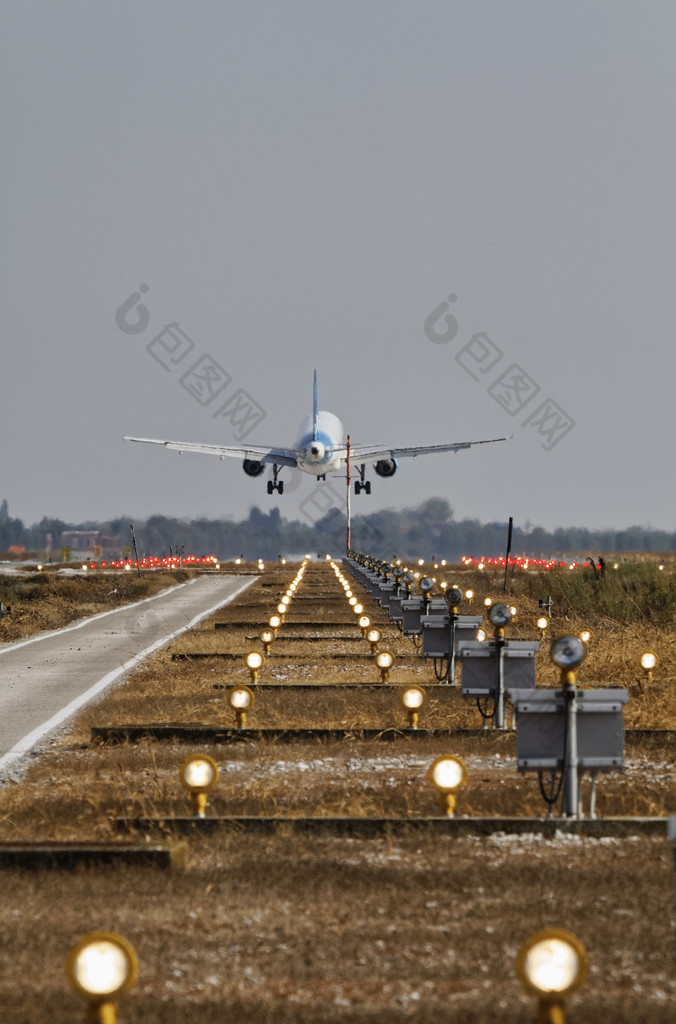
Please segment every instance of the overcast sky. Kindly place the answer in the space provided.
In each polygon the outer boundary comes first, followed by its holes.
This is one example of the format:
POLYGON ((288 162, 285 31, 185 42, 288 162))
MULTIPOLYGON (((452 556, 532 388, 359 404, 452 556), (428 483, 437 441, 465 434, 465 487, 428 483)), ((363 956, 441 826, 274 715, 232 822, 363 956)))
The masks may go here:
POLYGON ((247 479, 238 463, 121 442, 123 433, 209 442, 290 445, 311 405, 313 368, 318 369, 320 406, 341 416, 355 442, 409 445, 514 435, 504 444, 401 462, 395 479, 373 478, 373 493, 355 498, 352 511, 411 506, 434 494, 447 498, 458 517, 602 528, 641 524, 676 530, 673 457, 675 349, 676 7, 671 0, 399 2, 237 2, 186 0, 0 0, 2 327, 0 495, 27 524, 47 514, 72 521, 120 515, 244 516, 252 504, 309 520, 345 495, 338 477, 320 498, 310 478, 287 475, 287 494, 268 498, 264 478, 247 479))

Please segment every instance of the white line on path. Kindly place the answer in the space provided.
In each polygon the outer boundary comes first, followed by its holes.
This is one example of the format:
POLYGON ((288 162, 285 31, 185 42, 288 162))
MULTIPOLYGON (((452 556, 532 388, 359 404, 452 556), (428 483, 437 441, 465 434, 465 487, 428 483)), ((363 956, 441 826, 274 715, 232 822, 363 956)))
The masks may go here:
MULTIPOLYGON (((47 734, 56 728, 101 692, 121 675, 135 666, 145 658, 168 642, 197 625, 200 621, 214 613, 220 608, 230 603, 252 583, 254 579, 249 579, 227 598, 208 609, 200 613, 184 626, 157 641, 103 677, 85 692, 73 700, 48 720, 40 725, 16 743, 0 760, 0 772, 4 771, 12 764, 27 753, 47 734)), ((90 622, 110 613, 106 612, 85 621, 90 622)), ((77 628, 85 623, 81 623, 74 627, 68 627, 60 632, 65 632, 69 629, 77 628)), ((154 598, 148 598, 138 604, 143 603, 154 598)), ((15 649, 23 644, 13 645, 15 649)))

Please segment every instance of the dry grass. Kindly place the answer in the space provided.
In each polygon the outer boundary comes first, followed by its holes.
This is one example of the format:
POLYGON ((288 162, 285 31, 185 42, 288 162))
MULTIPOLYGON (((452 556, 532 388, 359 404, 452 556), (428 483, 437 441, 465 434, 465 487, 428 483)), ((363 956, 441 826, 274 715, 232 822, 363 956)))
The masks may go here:
MULTIPOLYGON (((602 840, 534 836, 454 839, 415 833, 371 840, 299 836, 282 827, 266 838, 231 833, 191 838, 187 872, 172 876, 145 869, 99 869, 41 875, 6 871, 0 923, 0 1005, 9 1024, 40 1019, 47 1009, 54 1024, 77 1019, 77 1002, 67 991, 62 974, 65 951, 79 935, 94 927, 114 927, 133 941, 142 962, 139 984, 123 1005, 123 1021, 206 1023, 232 1018, 253 1022, 399 1022, 527 1020, 533 1008, 513 977, 517 947, 536 929, 557 924, 578 934, 590 949, 591 978, 570 1004, 577 1020, 595 1021, 608 1014, 616 1024, 671 1021, 674 1016, 674 872, 666 839, 602 840)), ((153 658, 44 746, 22 779, 0 790, 0 840, 115 837, 114 816, 189 813, 176 768, 191 749, 174 744, 90 745, 90 725, 172 721, 230 724, 222 687, 249 679, 240 661, 171 662, 171 649, 246 653, 296 569, 274 566, 221 616, 232 628, 217 632, 209 622, 153 658)), ((210 803, 209 814, 429 816, 440 813, 424 774, 440 742, 403 739, 390 743, 241 743, 207 748, 220 765, 220 779, 210 803)), ((580 681, 630 686, 627 724, 676 729, 676 701, 667 652, 673 651, 674 629, 586 620, 574 610, 556 620, 562 631, 589 624, 597 636, 580 681), (657 645, 662 661, 654 682, 639 689, 634 655, 645 646, 657 645)), ((365 646, 350 615, 334 604, 335 582, 327 566, 316 566, 305 577, 315 616, 332 615, 341 628, 310 630, 334 639, 284 640, 284 634, 303 632, 287 619, 272 650, 303 655, 300 660, 269 659, 260 681, 375 681, 376 673, 367 661, 336 661, 331 655, 365 646)), ((325 690, 259 692, 248 722, 253 726, 404 727, 395 689, 341 691, 327 685, 325 690)), ((479 738, 455 737, 451 748, 469 763, 469 781, 457 804, 460 815, 542 815, 545 810, 534 779, 514 770, 514 737, 488 734, 479 738)), ((676 812, 673 745, 652 738, 626 747, 626 771, 600 778, 597 808, 602 815, 662 815, 676 812)), ((421 724, 446 728, 478 727, 477 709, 449 687, 434 691, 421 724)), ((384 638, 398 656, 392 681, 432 681, 432 666, 417 657, 413 643, 387 624, 384 638)), ((538 595, 519 594, 519 634, 531 637, 538 595)), ((538 678, 557 683, 544 652, 538 656, 538 678)))

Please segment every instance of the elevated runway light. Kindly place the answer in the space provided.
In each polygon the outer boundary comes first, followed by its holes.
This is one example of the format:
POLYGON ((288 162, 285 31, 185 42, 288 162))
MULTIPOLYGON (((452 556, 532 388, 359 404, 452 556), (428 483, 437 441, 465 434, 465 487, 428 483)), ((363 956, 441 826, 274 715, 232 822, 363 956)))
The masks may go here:
POLYGON ((253 705, 255 698, 253 693, 249 687, 243 686, 239 686, 228 693, 228 702, 231 708, 235 711, 236 717, 237 729, 246 727, 248 709, 253 705))
POLYGON ((377 646, 382 638, 381 631, 375 627, 371 627, 366 634, 366 638, 369 642, 371 646, 371 652, 374 656, 377 651, 377 646))
POLYGON ((493 602, 492 598, 488 597, 486 597, 483 602, 486 609, 490 608, 492 606, 493 602))
POLYGON ((549 621, 548 617, 544 616, 540 616, 537 620, 536 625, 540 632, 540 636, 541 640, 544 640, 546 632, 549 626, 549 621))
POLYGON ((134 949, 126 939, 112 932, 98 931, 84 936, 69 952, 66 962, 66 976, 73 990, 89 1004, 87 1018, 88 1024, 114 1024, 116 1017, 116 1000, 130 990, 136 982, 138 974, 138 960, 134 949))
POLYGON ((344 586, 344 589, 345 597, 349 599, 353 596, 352 590, 350 589, 346 586, 344 586))
POLYGON ((452 586, 444 592, 444 596, 448 605, 455 614, 462 600, 462 592, 459 587, 452 586))
POLYGON ((376 664, 380 670, 382 683, 388 683, 389 671, 394 663, 394 656, 392 652, 386 649, 377 652, 375 656, 376 664))
POLYGON ((658 663, 658 656, 652 652, 644 652, 640 658, 640 664, 645 674, 647 682, 652 682, 653 678, 653 671, 658 663))
POLYGON ((489 608, 488 613, 489 620, 495 628, 495 633, 496 637, 504 637, 505 633, 505 627, 512 621, 512 612, 510 607, 505 604, 500 603, 496 603, 489 608))
POLYGON ((351 596, 348 601, 348 604, 353 607, 358 603, 357 597, 351 596))
POLYGON ((466 767, 463 761, 456 756, 442 755, 433 762, 428 771, 428 776, 432 785, 439 791, 441 805, 444 812, 448 817, 453 817, 457 798, 457 791, 465 785, 467 774, 466 767))
POLYGON ((419 566, 423 566, 424 564, 424 560, 423 558, 419 558, 418 560, 418 564, 419 566))
POLYGON ((264 651, 265 655, 269 655, 271 645, 275 638, 275 631, 269 627, 263 629, 259 634, 259 638, 264 646, 264 651))
POLYGON ((360 615, 358 620, 358 624, 362 631, 364 638, 366 638, 367 632, 371 625, 371 620, 369 616, 365 614, 360 615))
POLYGON ((257 681, 259 669, 261 669, 264 662, 264 657, 259 651, 253 651, 248 653, 245 660, 246 664, 250 671, 251 681, 254 685, 257 681))
POLYGON ((430 594, 434 587, 434 579, 428 576, 425 576, 421 578, 419 585, 420 589, 423 593, 426 596, 430 594))
POLYGON ((532 936, 519 951, 516 962, 516 972, 519 979, 528 992, 538 997, 537 1024, 565 1024, 566 1016, 564 998, 581 987, 585 979, 587 970, 587 957, 585 947, 574 935, 559 929, 547 929, 532 936))
POLYGON ((593 633, 591 629, 586 628, 581 631, 579 635, 581 639, 585 645, 589 645, 589 644, 593 638, 593 633))
POLYGON ((465 597, 470 605, 471 605, 474 595, 474 591, 471 589, 469 589, 465 591, 465 597))
POLYGON ((288 610, 288 606, 290 603, 291 599, 288 594, 286 594, 280 599, 280 604, 284 605, 287 610, 288 610))
POLYGON ((480 642, 486 641, 487 637, 487 631, 483 628, 478 628, 476 635, 476 640, 480 642))
POLYGON ((287 606, 284 604, 280 602, 277 607, 277 611, 279 615, 283 617, 286 614, 287 610, 287 606))
POLYGON ((209 790, 215 785, 218 779, 218 769, 216 763, 209 755, 203 754, 189 756, 180 767, 180 779, 183 786, 190 791, 192 807, 194 816, 204 818, 207 804, 209 790))
POLYGON ((283 619, 279 614, 274 614, 269 618, 268 624, 273 631, 276 639, 277 631, 281 626, 283 619))
POLYGON ((578 636, 565 635, 554 640, 550 649, 550 656, 555 665, 561 669, 560 681, 562 686, 575 685, 576 676, 575 671, 586 657, 586 648, 582 640, 578 636))
POLYGON ((417 730, 420 710, 427 702, 427 695, 425 690, 421 687, 416 685, 412 685, 403 690, 400 697, 401 705, 408 711, 409 723, 409 728, 417 730))
POLYGON ((364 611, 363 604, 362 606, 359 602, 353 606, 352 605, 354 613, 358 616, 361 616, 364 611))

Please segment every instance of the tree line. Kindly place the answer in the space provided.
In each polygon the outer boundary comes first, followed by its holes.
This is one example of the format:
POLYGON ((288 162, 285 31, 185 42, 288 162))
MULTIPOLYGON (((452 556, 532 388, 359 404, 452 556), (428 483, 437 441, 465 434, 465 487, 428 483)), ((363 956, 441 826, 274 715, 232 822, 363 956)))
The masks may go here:
MULTIPOLYGON (((200 556, 212 553, 223 560, 236 558, 273 560, 280 555, 342 553, 346 542, 346 516, 334 507, 314 523, 283 519, 277 506, 266 513, 254 505, 244 520, 199 518, 191 521, 158 515, 134 523, 139 555, 163 556, 176 551, 200 556)), ((352 548, 386 559, 423 557, 428 560, 458 561, 462 556, 493 557, 506 554, 507 521, 483 523, 475 519, 456 520, 449 502, 442 498, 430 498, 413 508, 377 511, 352 517, 352 548)), ((551 531, 528 524, 513 530, 512 554, 544 558, 555 554, 594 555, 600 552, 676 552, 676 533, 636 525, 620 530, 593 531, 581 527, 561 528, 551 531)), ((20 519, 10 517, 7 500, 0 503, 0 552, 16 546, 31 552, 44 552, 50 535, 55 558, 60 552, 62 532, 74 530, 98 530, 102 536, 119 537, 120 549, 130 544, 129 516, 98 522, 71 523, 47 517, 27 528, 20 519)))

